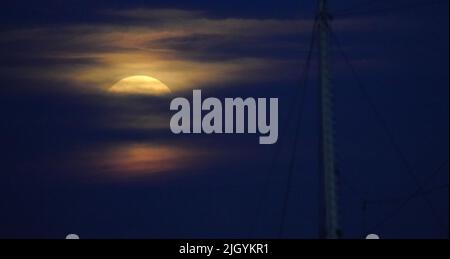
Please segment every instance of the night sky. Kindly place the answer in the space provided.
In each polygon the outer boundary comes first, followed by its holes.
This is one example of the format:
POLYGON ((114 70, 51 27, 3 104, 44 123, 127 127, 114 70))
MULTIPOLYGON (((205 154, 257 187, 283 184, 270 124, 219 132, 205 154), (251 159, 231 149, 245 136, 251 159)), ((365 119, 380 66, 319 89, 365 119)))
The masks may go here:
MULTIPOLYGON (((63 238, 71 232, 86 238, 318 238, 321 225, 319 167, 318 48, 312 49, 312 62, 304 100, 296 95, 305 85, 303 69, 307 58, 317 6, 316 1, 232 1, 150 1, 18 0, 2 2, 0 12, 0 238, 63 238), (252 97, 279 98, 279 139, 276 145, 259 145, 257 134, 174 135, 170 130, 169 122, 173 112, 169 110, 170 100, 180 96, 192 98, 192 89, 201 89, 204 97, 252 97), (116 94, 109 89, 120 80, 135 75, 144 75, 158 79, 171 90, 170 94, 116 94), (291 178, 289 174, 291 158, 295 161, 291 178), (296 129, 300 130, 297 144, 294 139, 296 129), (296 125, 298 116, 302 116, 300 127, 296 125)), ((334 36, 330 42, 339 197, 339 217, 344 238, 363 238, 371 232, 384 238, 448 238, 448 155, 449 17, 447 1, 397 0, 393 1, 329 0, 334 36)))

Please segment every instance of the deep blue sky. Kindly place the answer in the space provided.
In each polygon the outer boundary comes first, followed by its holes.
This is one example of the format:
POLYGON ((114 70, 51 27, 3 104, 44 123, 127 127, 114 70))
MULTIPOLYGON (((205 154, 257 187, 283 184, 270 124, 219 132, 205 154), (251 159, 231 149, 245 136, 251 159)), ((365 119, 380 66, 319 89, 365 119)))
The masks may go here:
MULTIPOLYGON (((310 28, 306 26, 297 32, 279 35, 270 28, 258 27, 260 22, 268 19, 283 22, 310 20, 314 17, 316 1, 136 1, 10 1, 1 4, 0 15, 0 79, 1 148, 0 187, 0 238, 61 238, 71 232, 86 238, 317 238, 319 228, 318 139, 317 62, 313 63, 301 129, 285 224, 280 234, 282 211, 287 186, 288 164, 293 148, 294 125, 298 98, 292 107, 290 102, 303 81, 301 74, 310 38, 310 28), (87 46, 76 41, 84 35, 81 29, 70 35, 67 28, 84 26, 128 26, 131 31, 137 22, 104 13, 135 9, 153 10, 170 9, 201 12, 201 17, 224 22, 231 18, 254 21, 260 32, 248 31, 249 36, 241 39, 228 34, 226 39, 206 34, 157 41, 158 46, 168 46, 184 59, 207 64, 247 58, 266 61, 284 61, 273 63, 269 80, 259 80, 264 74, 249 73, 248 78, 222 83, 210 81, 204 95, 220 97, 280 97, 280 137, 277 146, 260 146, 256 136, 233 135, 229 136, 174 136, 169 129, 169 98, 117 98, 97 93, 75 91, 80 83, 57 80, 45 74, 70 73, 82 66, 95 67, 99 63, 92 56, 73 59, 57 59, 46 56, 53 50, 66 54, 104 51, 102 46, 87 46), (102 174, 97 167, 83 161, 85 155, 130 143, 160 145, 209 151, 193 165, 180 164, 173 169, 158 175, 129 180, 111 178, 102 174), (164 128, 112 128, 122 117, 145 116, 163 116, 164 128), (65 42, 67 33, 75 43, 65 42), (54 42, 45 41, 49 35, 54 42), (30 36, 32 29, 39 30, 30 36)), ((331 47, 336 126, 336 143, 339 171, 340 215, 344 238, 360 238, 372 231, 388 238, 448 238, 448 6, 447 2, 407 9, 411 1, 383 1, 360 8, 360 1, 330 1, 331 11, 357 7, 363 14, 340 17, 336 11, 333 27, 375 106, 389 129, 387 133, 361 92, 334 42, 331 47), (400 150, 392 146, 390 134, 400 150), (399 154, 404 155, 408 169, 399 154), (371 10, 381 11, 370 15, 371 10)), ((138 21, 138 26, 159 27, 159 21, 138 21)), ((189 96, 189 89, 178 94, 189 96)))

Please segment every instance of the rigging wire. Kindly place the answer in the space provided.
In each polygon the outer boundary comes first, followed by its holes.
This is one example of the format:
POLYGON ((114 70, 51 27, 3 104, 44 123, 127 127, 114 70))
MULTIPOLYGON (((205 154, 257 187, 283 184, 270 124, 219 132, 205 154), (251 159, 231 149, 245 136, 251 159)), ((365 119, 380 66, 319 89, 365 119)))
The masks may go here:
MULTIPOLYGON (((418 197, 423 197, 422 194, 425 193, 432 191, 430 190, 425 190, 425 186, 434 179, 435 176, 438 175, 441 170, 447 165, 448 165, 448 161, 446 161, 440 165, 425 181, 425 183, 421 186, 401 203, 397 208, 393 210, 381 220, 377 223, 371 228, 371 232, 377 229, 385 224, 399 213, 413 200, 418 197)), ((445 188, 445 186, 439 186, 435 188, 445 188)), ((448 184, 446 187, 448 188, 448 184)))
MULTIPOLYGON (((394 136, 391 132, 389 127, 386 121, 383 117, 375 104, 375 103, 368 93, 364 84, 347 54, 344 50, 336 34, 330 28, 330 32, 338 47, 347 65, 350 69, 353 76, 356 82, 357 88, 360 90, 361 94, 368 104, 375 116, 375 117, 385 133, 397 156, 400 161, 405 168, 407 173, 410 177, 415 183, 418 189, 422 189, 420 182, 415 173, 415 171, 411 165, 406 158, 406 157, 402 150, 398 144, 394 136)), ((434 207, 431 201, 426 194, 419 197, 423 198, 429 208, 435 219, 440 220, 434 207)))
POLYGON ((316 35, 317 32, 318 20, 316 19, 313 27, 309 49, 308 54, 303 73, 304 76, 303 87, 301 90, 301 98, 300 103, 298 107, 298 113, 296 123, 295 133, 293 143, 293 150, 289 163, 289 171, 287 181, 287 186, 284 197, 282 210, 281 217, 281 221, 279 229, 279 236, 282 237, 285 226, 290 194, 292 189, 292 181, 295 164, 295 160, 297 152, 298 141, 300 134, 299 134, 301 126, 305 101, 309 79, 309 72, 311 65, 312 56, 314 48, 316 35))
MULTIPOLYGON (((414 170, 406 158, 402 150, 398 145, 386 122, 368 93, 354 66, 345 52, 336 36, 330 28, 331 35, 337 43, 341 53, 355 78, 358 87, 371 108, 380 124, 388 137, 390 143, 394 148, 395 152, 409 175, 415 182, 417 186, 417 190, 407 197, 403 203, 394 211, 372 228, 373 230, 386 223, 400 211, 412 200, 419 197, 424 199, 433 214, 437 219, 437 214, 432 204, 427 195, 439 188, 439 189, 448 188, 448 185, 438 186, 429 190, 425 190, 425 184, 421 185, 415 174, 414 170)), ((308 73, 313 52, 317 19, 314 24, 313 29, 310 48, 308 52, 308 56, 304 68, 304 85, 297 93, 295 100, 301 98, 301 102, 298 108, 299 112, 297 119, 295 135, 293 143, 294 147, 289 164, 289 171, 286 190, 283 202, 281 223, 279 230, 280 237, 282 237, 286 222, 286 218, 290 195, 292 187, 292 180, 297 150, 297 145, 302 117, 304 102, 308 80, 308 73)), ((446 2, 446 0, 430 0, 411 3, 405 3, 388 7, 375 8, 371 10, 362 10, 363 4, 359 3, 351 7, 335 12, 335 17, 343 17, 357 15, 384 13, 411 9, 440 4, 446 2)), ((264 190, 267 191, 269 184, 269 178, 275 168, 275 164, 282 148, 281 142, 277 150, 268 173, 264 190)), ((363 197, 363 211, 366 211, 368 204, 375 202, 375 200, 367 200, 363 197)), ((364 2, 366 7, 375 5, 381 2, 374 0, 369 0, 364 2)), ((427 179, 431 181, 446 163, 442 165, 427 179)), ((263 199, 261 197, 258 208, 258 216, 263 206, 263 199)), ((354 193, 360 192, 357 188, 353 188, 354 193)), ((363 222, 363 228, 366 228, 363 222)))
POLYGON ((396 203, 401 202, 413 196, 413 198, 417 198, 421 196, 422 195, 428 195, 438 191, 444 190, 449 188, 449 184, 442 184, 426 189, 424 187, 424 190, 420 192, 415 192, 407 197, 394 197, 381 199, 367 200, 367 203, 372 204, 377 204, 396 203))
MULTIPOLYGON (((276 167, 276 163, 281 152, 285 142, 281 139, 280 143, 278 144, 273 157, 267 173, 263 187, 262 193, 259 198, 257 205, 257 220, 254 221, 252 225, 250 236, 252 236, 255 234, 257 226, 261 213, 264 199, 269 188, 270 182, 271 177, 276 167)), ((317 23, 317 19, 315 19, 313 23, 313 27, 311 35, 310 44, 309 48, 307 52, 306 60, 302 71, 303 81, 306 82, 307 73, 308 73, 311 61, 314 48, 314 40, 316 31, 317 23)), ((306 85, 304 83, 303 87, 297 90, 290 103, 289 108, 290 106, 289 112, 294 109, 294 106, 303 95, 304 97, 306 90, 306 85)), ((291 117, 289 113, 285 118, 288 124, 285 130, 289 129, 291 124, 292 120, 287 120, 291 117)), ((301 101, 302 106, 304 101, 301 101)))

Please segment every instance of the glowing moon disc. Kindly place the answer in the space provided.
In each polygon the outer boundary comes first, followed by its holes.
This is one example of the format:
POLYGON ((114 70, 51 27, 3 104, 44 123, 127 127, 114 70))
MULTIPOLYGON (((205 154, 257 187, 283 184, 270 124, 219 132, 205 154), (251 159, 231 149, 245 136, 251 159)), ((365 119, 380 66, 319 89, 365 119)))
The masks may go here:
POLYGON ((135 75, 137 76, 132 76, 122 79, 111 87, 109 90, 110 92, 120 94, 143 95, 149 95, 160 96, 165 95, 171 93, 171 90, 163 83, 159 80, 152 77, 140 75, 135 75))

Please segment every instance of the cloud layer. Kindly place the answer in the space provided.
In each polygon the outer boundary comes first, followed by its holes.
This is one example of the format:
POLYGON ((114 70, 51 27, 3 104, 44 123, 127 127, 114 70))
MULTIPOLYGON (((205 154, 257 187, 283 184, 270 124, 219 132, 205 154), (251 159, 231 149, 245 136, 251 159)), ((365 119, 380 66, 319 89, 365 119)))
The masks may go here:
POLYGON ((176 10, 154 10, 138 9, 118 12, 104 12, 105 16, 114 16, 125 21, 120 25, 106 23, 87 25, 53 26, 7 32, 0 44, 9 46, 7 56, 16 63, 4 68, 11 74, 17 74, 60 81, 97 88, 104 88, 127 76, 136 75, 148 75, 159 79, 174 90, 181 90, 212 85, 222 85, 230 83, 264 81, 296 76, 292 68, 300 62, 292 56, 288 58, 288 53, 294 53, 301 49, 301 43, 292 39, 311 29, 311 21, 290 20, 226 19, 208 18, 199 12, 176 10))

